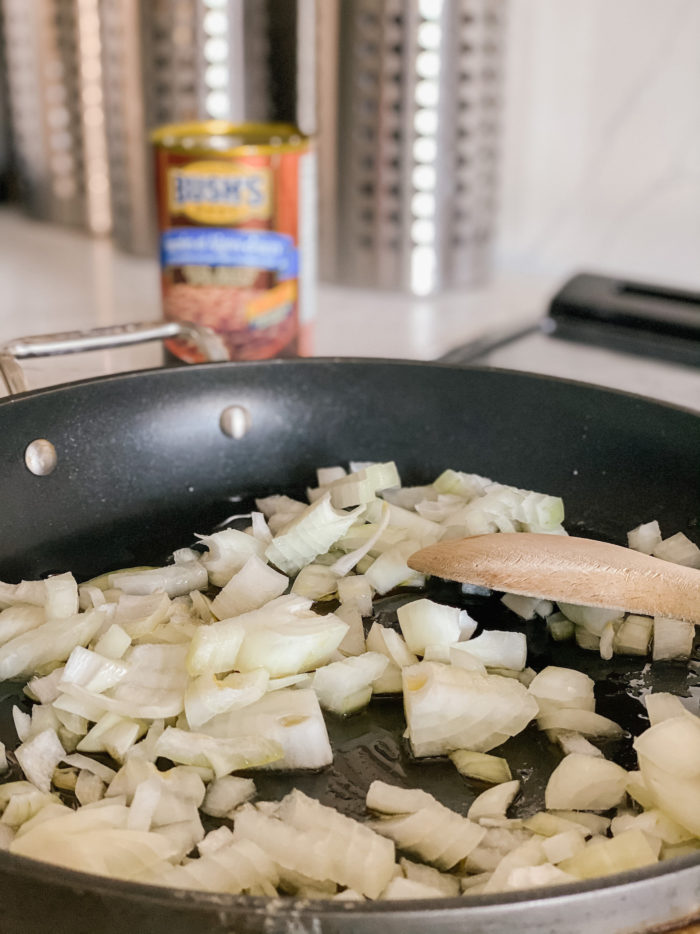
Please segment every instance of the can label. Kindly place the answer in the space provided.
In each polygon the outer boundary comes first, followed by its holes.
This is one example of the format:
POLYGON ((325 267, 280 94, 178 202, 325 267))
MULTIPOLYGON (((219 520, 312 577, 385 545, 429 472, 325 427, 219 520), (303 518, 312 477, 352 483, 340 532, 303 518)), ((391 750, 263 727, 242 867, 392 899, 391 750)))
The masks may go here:
MULTIPOLYGON (((159 205, 161 267, 165 318, 209 326, 223 337, 232 359, 249 360, 280 356, 294 356, 310 352, 304 305, 308 303, 308 277, 299 268, 307 261, 312 264, 313 243, 304 242, 308 225, 300 221, 301 192, 310 168, 303 161, 313 159, 305 140, 295 146, 283 145, 277 153, 273 145, 240 148, 224 155, 215 151, 189 155, 180 148, 156 147, 159 205)), ((201 359, 196 348, 179 339, 167 345, 174 354, 189 363, 201 359)))

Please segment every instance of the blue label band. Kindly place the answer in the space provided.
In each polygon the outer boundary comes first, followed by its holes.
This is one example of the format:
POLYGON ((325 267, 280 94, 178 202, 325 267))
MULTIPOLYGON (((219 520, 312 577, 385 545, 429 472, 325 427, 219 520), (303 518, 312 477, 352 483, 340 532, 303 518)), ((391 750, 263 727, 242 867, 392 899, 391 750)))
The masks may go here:
POLYGON ((163 266, 201 265, 258 268, 276 272, 280 280, 291 279, 298 277, 298 251, 289 235, 265 230, 245 230, 225 228, 185 228, 166 231, 161 236, 161 261, 163 266))

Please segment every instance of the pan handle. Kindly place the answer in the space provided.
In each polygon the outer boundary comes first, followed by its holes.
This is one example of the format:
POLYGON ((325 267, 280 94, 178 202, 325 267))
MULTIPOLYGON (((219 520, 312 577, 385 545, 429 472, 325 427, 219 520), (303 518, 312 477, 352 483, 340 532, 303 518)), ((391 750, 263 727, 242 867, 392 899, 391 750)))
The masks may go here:
POLYGON ((19 361, 23 359, 109 349, 153 341, 180 338, 192 341, 208 362, 229 360, 229 355, 222 341, 216 333, 208 328, 187 323, 158 321, 154 322, 119 325, 83 331, 77 331, 20 338, 0 346, 0 373, 10 395, 27 391, 29 386, 19 361))

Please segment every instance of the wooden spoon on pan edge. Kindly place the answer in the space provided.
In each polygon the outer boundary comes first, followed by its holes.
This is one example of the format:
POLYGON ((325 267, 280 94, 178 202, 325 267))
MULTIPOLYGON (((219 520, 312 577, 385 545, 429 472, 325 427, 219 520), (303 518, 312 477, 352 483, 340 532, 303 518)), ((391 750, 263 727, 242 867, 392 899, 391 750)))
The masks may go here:
POLYGON ((474 584, 509 593, 589 606, 611 608, 651 616, 671 617, 700 624, 700 570, 679 565, 620 546, 584 538, 523 532, 484 534, 463 539, 440 542, 415 552, 408 560, 409 567, 420 572, 459 582, 474 584))

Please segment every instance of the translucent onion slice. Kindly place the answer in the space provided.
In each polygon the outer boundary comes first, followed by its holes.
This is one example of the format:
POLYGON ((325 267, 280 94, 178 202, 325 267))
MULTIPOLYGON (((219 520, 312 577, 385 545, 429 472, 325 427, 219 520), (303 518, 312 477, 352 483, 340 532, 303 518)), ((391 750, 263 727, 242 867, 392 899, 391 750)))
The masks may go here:
POLYGON ((538 717, 537 722, 540 729, 545 730, 563 730, 577 732, 586 736, 595 736, 619 738, 624 735, 623 729, 613 721, 594 712, 569 708, 562 708, 538 717))
POLYGON ((499 784, 483 792, 474 800, 469 809, 468 816, 470 820, 479 821, 483 818, 501 818, 506 816, 506 812, 519 792, 520 786, 519 780, 510 780, 499 784))
POLYGON ((652 659, 656 661, 678 658, 687 658, 692 654, 695 632, 695 627, 693 623, 671 618, 661 617, 655 617, 653 623, 653 636, 652 659))
POLYGON ((362 510, 361 507, 349 513, 337 512, 331 504, 330 494, 327 493, 296 516, 276 535, 265 551, 266 557, 277 567, 286 574, 295 574, 316 557, 327 552, 334 543, 346 533, 362 510))
POLYGON ((415 756, 444 754, 462 748, 485 752, 522 730, 537 713, 537 703, 524 686, 514 679, 482 674, 432 662, 424 662, 403 669, 404 704, 410 740, 415 756))
POLYGON ((639 830, 631 830, 609 839, 600 837, 590 841, 584 849, 559 864, 560 869, 580 879, 596 878, 608 874, 626 871, 657 863, 657 855, 645 834, 639 830))
POLYGON ((43 606, 17 605, 8 607, 0 612, 0 645, 24 633, 36 628, 46 622, 46 615, 43 606))
POLYGON ((316 693, 323 708, 342 715, 347 715, 360 709, 368 704, 372 695, 372 682, 376 681, 384 672, 389 662, 385 655, 375 652, 368 652, 355 656, 317 668, 311 685, 316 693))
POLYGON ((112 608, 105 606, 66 618, 51 620, 10 640, 0 648, 0 680, 31 676, 43 665, 64 661, 76 646, 88 644, 109 618, 112 608))
POLYGON ((331 763, 333 756, 323 715, 315 691, 304 688, 285 688, 267 694, 260 700, 242 709, 215 717, 203 726, 202 730, 214 736, 234 739, 240 735, 255 735, 265 737, 279 744, 284 754, 283 758, 266 763, 265 767, 275 769, 319 769, 331 763))
POLYGON ((108 576, 109 585, 128 594, 139 595, 153 594, 158 591, 163 591, 170 597, 188 594, 191 590, 204 590, 208 584, 207 568, 200 561, 192 561, 184 564, 175 564, 159 568, 130 572, 117 572, 108 576))
MULTIPOLYGON (((218 587, 224 587, 234 574, 241 569, 246 562, 253 554, 262 558, 266 546, 264 542, 253 536, 235 529, 226 529, 211 535, 197 535, 198 539, 207 547, 208 551, 200 560, 206 569, 210 583, 218 587)), ((303 508, 303 504, 298 505, 303 508)))
POLYGON ((547 809, 596 810, 604 810, 618 805, 624 798, 628 773, 616 764, 604 759, 574 753, 565 757, 553 771, 545 788, 545 800, 547 809))
POLYGON ((557 666, 547 666, 539 672, 531 682, 527 691, 537 700, 539 711, 542 715, 564 708, 572 708, 591 711, 595 710, 594 685, 593 680, 582 672, 557 666))
POLYGON ((25 776, 41 791, 48 794, 51 788, 51 780, 55 769, 62 760, 66 754, 55 730, 48 728, 17 747, 15 751, 15 756, 25 776))
POLYGON ((225 775, 209 784, 201 809, 207 815, 220 818, 231 816, 235 809, 250 800, 256 793, 254 780, 230 775, 225 775))
POLYGON ((245 673, 232 673, 220 681, 211 673, 201 675, 189 681, 184 696, 184 709, 190 729, 197 729, 215 716, 233 709, 239 709, 257 701, 266 693, 270 675, 264 668, 245 673))
POLYGON ((278 743, 265 737, 252 735, 247 736, 239 735, 234 739, 218 739, 204 734, 167 727, 156 743, 156 753, 176 763, 209 767, 213 769, 215 776, 219 778, 232 772, 266 765, 283 758, 283 749, 278 743))
POLYGON ((228 619, 257 609, 285 592, 289 583, 287 576, 276 571, 254 553, 246 562, 231 578, 214 599, 210 607, 218 619, 228 619))
POLYGON ((459 640, 461 633, 459 608, 439 604, 426 598, 422 598, 405 604, 398 609, 397 615, 403 636, 410 651, 419 655, 424 654, 426 645, 451 645, 459 640))
POLYGON ((628 546, 633 549, 643 553, 651 555, 656 547, 661 543, 662 537, 658 521, 654 520, 640 525, 627 533, 628 546))
POLYGON ((450 752, 449 757, 459 772, 466 777, 494 784, 498 784, 511 781, 512 775, 507 760, 501 757, 470 750, 461 749, 450 752))
POLYGON ((480 635, 465 642, 461 642, 450 647, 450 656, 454 664, 459 664, 464 654, 472 655, 486 667, 509 669, 513 671, 522 671, 525 667, 527 659, 527 641, 524 633, 507 631, 491 630, 484 630, 480 635))

